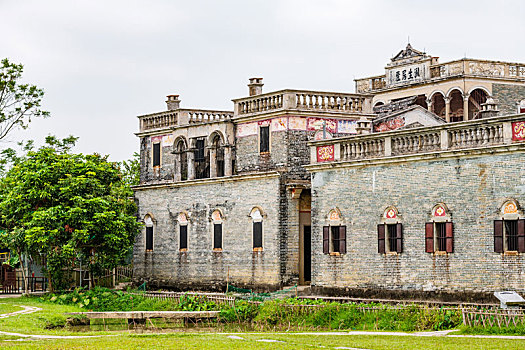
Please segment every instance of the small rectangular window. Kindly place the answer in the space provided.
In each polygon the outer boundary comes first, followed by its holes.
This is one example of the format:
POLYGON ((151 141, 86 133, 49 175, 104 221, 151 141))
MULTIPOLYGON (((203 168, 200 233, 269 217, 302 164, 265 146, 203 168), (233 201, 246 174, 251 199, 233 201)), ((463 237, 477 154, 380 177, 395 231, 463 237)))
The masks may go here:
POLYGON ((339 226, 331 226, 331 244, 332 242, 331 252, 335 252, 339 253, 340 252, 339 233, 339 226))
POLYGON ((148 226, 147 228, 146 226, 146 250, 149 251, 153 250, 153 228, 152 226, 148 226))
POLYGON ((187 225, 180 225, 179 228, 180 237, 179 248, 180 250, 187 249, 188 247, 188 236, 187 225))
POLYGON ((446 247, 446 226, 444 222, 437 222, 435 223, 436 231, 436 236, 438 251, 442 251, 443 252, 447 250, 446 247))
POLYGON ((214 224, 214 241, 213 248, 216 249, 222 249, 222 224, 218 223, 220 224, 214 224))
POLYGON ((196 162, 200 162, 205 160, 205 143, 203 139, 197 139, 196 142, 195 160, 196 162))
POLYGON ((507 246, 506 250, 511 251, 518 251, 518 237, 517 233, 518 229, 518 221, 516 220, 505 220, 504 222, 505 230, 505 234, 507 246))
POLYGON ((397 234, 396 225, 394 224, 390 224, 388 225, 387 226, 387 235, 389 250, 391 252, 396 252, 398 249, 398 245, 397 234))
POLYGON ((154 144, 153 145, 153 166, 160 166, 160 143, 156 143, 154 144))
POLYGON ((262 222, 253 222, 253 248, 261 248, 263 247, 262 236, 262 222))
POLYGON ((260 151, 261 153, 270 151, 269 146, 269 126, 261 126, 260 129, 260 151))

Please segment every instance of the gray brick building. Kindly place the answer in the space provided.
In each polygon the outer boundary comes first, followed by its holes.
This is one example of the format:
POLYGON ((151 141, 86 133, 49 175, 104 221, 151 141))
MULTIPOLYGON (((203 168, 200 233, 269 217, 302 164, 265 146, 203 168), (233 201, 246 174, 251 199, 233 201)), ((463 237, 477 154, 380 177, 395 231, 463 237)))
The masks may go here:
POLYGON ((346 295, 434 297, 481 300, 494 290, 511 289, 525 292, 525 267, 521 262, 525 249, 525 217, 521 207, 525 201, 525 171, 523 167, 525 115, 516 114, 525 103, 525 65, 475 60, 461 60, 445 64, 408 46, 391 61, 382 80, 376 77, 356 80, 358 94, 287 89, 263 94, 261 77, 250 79, 248 97, 234 99, 234 111, 218 111, 181 108, 177 94, 168 96, 168 111, 140 116, 141 183, 134 188, 144 229, 137 238, 134 251, 135 278, 154 286, 178 289, 224 290, 226 284, 269 291, 296 283, 310 285, 315 292, 346 295), (446 104, 441 108, 435 91, 445 91, 446 104), (463 110, 459 110, 454 95, 461 90, 463 110))

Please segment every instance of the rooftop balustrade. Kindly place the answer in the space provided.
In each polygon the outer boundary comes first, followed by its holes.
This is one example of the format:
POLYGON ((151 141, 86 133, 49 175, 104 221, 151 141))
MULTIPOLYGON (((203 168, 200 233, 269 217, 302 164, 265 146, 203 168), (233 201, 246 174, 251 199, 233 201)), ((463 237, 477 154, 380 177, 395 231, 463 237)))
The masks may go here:
POLYGON ((234 113, 230 111, 198 110, 200 109, 178 109, 163 112, 140 116, 138 117, 140 122, 140 130, 141 132, 159 129, 164 129, 180 125, 216 122, 230 120, 234 113))
MULTIPOLYGON (((428 81, 450 77, 467 75, 491 78, 501 78, 525 80, 525 63, 514 63, 495 61, 468 59, 462 59, 441 64, 435 64, 430 66, 430 77, 423 81, 428 81)), ((356 91, 359 93, 366 93, 390 87, 386 83, 386 75, 377 76, 360 79, 356 79, 356 91)), ((397 83, 394 87, 400 87, 397 83)))
POLYGON ((331 112, 351 114, 363 114, 372 113, 371 106, 371 98, 363 95, 344 93, 295 90, 283 90, 274 92, 251 96, 234 100, 236 117, 283 110, 289 110, 323 112, 331 112))
POLYGON ((311 164, 317 163, 350 161, 422 154, 426 153, 456 150, 464 150, 510 144, 517 142, 525 143, 525 114, 521 115, 497 117, 435 126, 385 132, 363 135, 359 135, 311 142, 311 164))

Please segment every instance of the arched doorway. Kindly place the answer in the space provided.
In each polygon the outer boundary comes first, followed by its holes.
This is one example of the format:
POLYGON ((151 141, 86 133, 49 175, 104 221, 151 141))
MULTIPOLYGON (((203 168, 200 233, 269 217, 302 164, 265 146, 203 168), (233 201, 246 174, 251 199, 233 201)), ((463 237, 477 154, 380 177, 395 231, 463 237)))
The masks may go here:
POLYGON ((175 174, 176 180, 180 179, 181 181, 187 180, 188 176, 188 169, 186 149, 186 144, 185 140, 181 138, 177 142, 175 146, 175 152, 177 156, 176 161, 179 164, 176 164, 175 171, 180 172, 180 178, 175 174))
POLYGON ((482 89, 478 88, 471 92, 469 97, 469 101, 468 120, 477 119, 481 118, 480 112, 482 109, 480 105, 486 103, 488 97, 488 93, 482 89))
POLYGON ((444 96, 442 93, 438 92, 432 95, 431 101, 432 109, 431 111, 440 117, 444 119, 445 119, 446 109, 445 101, 444 96))
POLYGON ((450 104, 450 122, 458 122, 463 120, 463 95, 461 91, 457 89, 455 89, 449 94, 450 104))

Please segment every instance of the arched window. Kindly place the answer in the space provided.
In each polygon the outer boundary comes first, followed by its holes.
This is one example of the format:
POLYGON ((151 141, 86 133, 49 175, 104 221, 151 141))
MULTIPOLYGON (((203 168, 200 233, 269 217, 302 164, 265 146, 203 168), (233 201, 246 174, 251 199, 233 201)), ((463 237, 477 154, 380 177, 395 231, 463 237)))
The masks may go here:
POLYGON ((215 172, 214 176, 220 177, 224 176, 224 149, 222 146, 221 136, 219 135, 215 135, 213 139, 212 145, 214 152, 214 160, 211 161, 215 161, 215 172))
POLYGON ((503 203, 500 209, 500 220, 494 220, 494 251, 500 253, 510 252, 521 253, 525 253, 525 221, 523 217, 523 213, 520 209, 518 202, 512 198, 503 203))
POLYGON ((378 223, 378 251, 380 254, 393 253, 401 253, 403 250, 403 228, 397 208, 392 206, 386 208, 382 216, 380 225, 378 223))
POLYGON ((176 143, 175 147, 176 161, 175 171, 181 173, 175 174, 176 180, 181 180, 183 181, 188 179, 188 168, 187 153, 187 149, 186 142, 184 138, 180 138, 176 143))
POLYGON ((253 251, 263 251, 263 216, 261 210, 258 208, 253 208, 250 214, 252 221, 253 244, 253 251))
POLYGON ((212 212, 211 218, 213 225, 213 250, 216 251, 222 251, 223 245, 223 217, 220 211, 216 210, 212 212))
POLYGON ((148 251, 153 251, 153 247, 154 223, 152 216, 148 214, 144 217, 145 231, 145 250, 148 251))
POLYGON ((179 251, 184 252, 188 251, 188 219, 186 213, 179 213, 177 221, 178 221, 179 231, 179 251))
POLYGON ((323 253, 333 255, 346 254, 346 226, 342 224, 342 217, 339 209, 335 208, 328 213, 327 220, 328 225, 323 227, 323 253))
POLYGON ((431 214, 431 221, 425 224, 425 251, 428 253, 437 253, 441 252, 452 253, 454 244, 453 224, 448 209, 444 203, 439 203, 433 207, 431 214))

